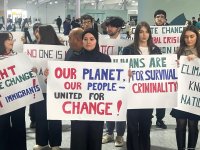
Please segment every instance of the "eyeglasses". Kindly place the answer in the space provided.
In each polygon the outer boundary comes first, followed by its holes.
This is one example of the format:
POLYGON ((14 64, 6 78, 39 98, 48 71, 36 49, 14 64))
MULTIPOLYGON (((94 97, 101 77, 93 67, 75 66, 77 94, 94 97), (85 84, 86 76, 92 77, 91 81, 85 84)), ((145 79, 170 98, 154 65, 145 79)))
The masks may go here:
POLYGON ((156 15, 156 18, 162 18, 162 19, 166 17, 163 15, 156 15))

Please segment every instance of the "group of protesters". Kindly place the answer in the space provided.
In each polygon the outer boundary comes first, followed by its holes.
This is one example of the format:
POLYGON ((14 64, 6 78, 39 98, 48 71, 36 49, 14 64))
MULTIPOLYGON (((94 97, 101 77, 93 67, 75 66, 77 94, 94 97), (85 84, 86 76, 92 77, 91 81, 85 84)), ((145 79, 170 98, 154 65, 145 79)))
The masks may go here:
MULTIPOLYGON (((127 125, 127 143, 126 141, 127 150, 151 150, 150 132, 152 123, 153 108, 149 108, 147 109, 127 109, 127 121, 117 122, 108 121, 104 123, 103 121, 91 121, 75 120, 71 121, 71 139, 70 150, 101 150, 103 144, 114 141, 115 146, 120 147, 124 146, 124 134, 127 125), (114 139, 114 128, 116 128, 117 135, 114 139), (103 135, 104 124, 107 132, 103 135)), ((83 15, 81 18, 81 27, 72 29, 69 33, 69 43, 70 49, 66 52, 65 61, 99 62, 111 62, 110 56, 100 52, 99 47, 99 33, 94 27, 93 18, 89 15, 83 15)), ((47 120, 46 93, 43 92, 44 100, 34 104, 34 109, 31 114, 35 115, 36 141, 36 145, 32 148, 35 150, 41 150, 47 147, 51 147, 54 150, 59 150, 62 142, 62 125, 61 121, 55 120, 47 120)), ((0 116, 0 150, 27 150, 25 116, 25 107, 19 109, 0 116)), ((195 149, 198 138, 198 121, 200 120, 200 116, 187 112, 175 109, 172 109, 171 114, 176 120, 176 126, 175 133, 178 150, 189 149, 195 149), (186 131, 188 125, 188 143, 186 147, 186 131)), ((143 21, 137 24, 134 35, 134 42, 123 48, 123 55, 161 55, 162 53, 159 47, 154 44, 151 31, 150 26, 147 22, 143 21)), ((189 25, 183 29, 180 39, 180 46, 176 52, 178 60, 183 54, 191 61, 197 57, 200 58, 200 37, 198 31, 195 26, 189 25)), ((49 25, 34 24, 33 31, 35 37, 35 41, 30 41, 31 44, 62 45, 53 27, 49 25)), ((11 32, 0 32, 0 60, 2 61, 16 54, 13 49, 13 37, 11 32)), ((122 38, 120 32, 124 24, 124 20, 119 17, 111 16, 105 22, 108 38, 117 40, 122 38)), ((157 10, 154 14, 155 26, 167 26, 167 16, 165 10, 157 10)), ((167 126, 163 120, 165 116, 165 108, 160 109, 156 109, 156 127, 163 129, 167 129, 167 126)), ((44 73, 48 79, 48 70, 47 68, 44 73)), ((134 99, 134 97, 129 97, 129 99, 134 99)))

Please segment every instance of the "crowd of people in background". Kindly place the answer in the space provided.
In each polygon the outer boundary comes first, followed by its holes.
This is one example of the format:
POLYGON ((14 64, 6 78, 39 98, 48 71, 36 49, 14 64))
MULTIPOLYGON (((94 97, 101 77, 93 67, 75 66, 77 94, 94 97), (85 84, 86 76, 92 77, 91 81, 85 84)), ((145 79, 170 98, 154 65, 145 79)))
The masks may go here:
MULTIPOLYGON (((16 29, 17 27, 23 31, 23 26, 24 22, 27 22, 29 26, 31 26, 35 23, 41 23, 40 19, 37 18, 33 20, 31 17, 31 16, 28 18, 16 17, 14 20, 9 17, 8 19, 7 17, 7 27, 4 26, 5 23, 4 18, 3 16, 0 16, 0 31, 2 30, 13 31, 11 32, 16 31, 16 29)), ((72 19, 69 17, 67 17, 62 20, 63 19, 59 16, 57 16, 59 17, 54 20, 60 34, 62 29, 63 32, 61 32, 65 35, 69 35, 70 30, 77 27, 82 27, 81 18, 78 18, 72 17, 72 19)), ((98 29, 99 33, 103 34, 107 34, 105 23, 106 23, 106 19, 102 21, 101 22, 99 18, 98 17, 96 21, 94 18, 92 18, 93 26, 98 29)), ((127 39, 130 39, 131 29, 130 31, 131 27, 138 25, 137 24, 137 19, 132 19, 129 21, 125 22, 124 26, 122 28, 124 32, 127 36, 127 39)), ((188 18, 185 22, 185 25, 193 25, 200 29, 200 13, 196 21, 196 17, 192 17, 191 20, 188 20, 188 18)), ((171 25, 167 22, 167 18, 166 21, 166 25, 171 25)))
MULTIPOLYGON (((122 18, 114 16, 109 17, 100 24, 100 19, 95 20, 92 16, 86 14, 79 18, 65 18, 64 22, 59 15, 55 21, 58 29, 58 33, 61 33, 61 28, 63 24, 63 34, 69 36, 69 44, 70 48, 66 54, 65 61, 105 62, 112 62, 109 56, 101 53, 99 50, 99 27, 103 28, 101 34, 107 34, 109 39, 123 39, 120 34, 124 27, 125 26, 129 28, 133 25, 136 26, 134 37, 134 41, 131 45, 127 45, 123 51, 123 55, 150 55, 154 54, 158 55, 162 55, 160 48, 155 45, 152 40, 152 35, 150 26, 146 21, 139 22, 131 20, 126 23, 122 18), (86 44, 90 42, 90 47, 86 44)), ((120 147, 124 146, 124 133, 127 125, 127 150, 150 150, 151 148, 150 131, 152 123, 153 109, 129 109, 127 112, 127 122, 105 122, 106 133, 103 135, 104 121, 80 121, 82 120, 71 121, 71 150, 101 150, 101 145, 110 142, 115 141, 115 146, 120 147), (113 133, 116 127, 117 136, 115 138, 113 133)), ((62 142, 62 127, 61 121, 51 120, 47 120, 46 103, 46 94, 43 95, 45 100, 35 104, 29 114, 31 118, 31 128, 36 128, 36 145, 34 146, 34 150, 41 150, 45 147, 50 146, 54 150, 59 150, 62 142)), ((25 107, 18 110, 1 116, 0 117, 0 150, 26 150, 25 121, 25 107), (13 148, 9 141, 16 142, 17 147, 13 148), (11 132, 12 130, 13 134, 6 134, 11 132), (12 136, 16 136, 14 141, 12 136)), ((176 126, 175 133, 178 150, 191 149, 195 149, 198 138, 198 121, 200 120, 200 116, 186 112, 173 109, 171 114, 176 120, 176 126), (189 127, 188 140, 188 144, 186 147, 186 127, 189 127)), ((32 22, 31 17, 23 19, 17 17, 14 24, 12 19, 8 20, 7 31, 16 31, 16 24, 25 34, 25 43, 37 44, 62 45, 58 38, 54 29, 51 25, 43 25, 39 22, 36 22, 33 26, 33 33, 35 37, 34 41, 29 33, 29 29, 32 22)), ((193 16, 191 21, 187 21, 187 26, 182 33, 180 39, 180 48, 177 50, 178 60, 182 54, 186 56, 191 60, 193 56, 200 58, 200 37, 198 31, 200 28, 200 15, 197 22, 193 16)), ((15 55, 11 47, 7 48, 6 42, 11 42, 13 38, 11 33, 4 32, 6 33, 0 33, 0 56, 15 55)), ((154 14, 154 26, 164 26, 169 25, 167 22, 167 13, 163 10, 157 10, 154 14)), ((165 108, 160 109, 156 109, 156 128, 167 129, 167 126, 164 120, 165 114, 165 108)), ((4 20, 0 18, 0 30, 3 28, 4 20)), ((130 39, 130 32, 128 28, 126 39, 130 39)))

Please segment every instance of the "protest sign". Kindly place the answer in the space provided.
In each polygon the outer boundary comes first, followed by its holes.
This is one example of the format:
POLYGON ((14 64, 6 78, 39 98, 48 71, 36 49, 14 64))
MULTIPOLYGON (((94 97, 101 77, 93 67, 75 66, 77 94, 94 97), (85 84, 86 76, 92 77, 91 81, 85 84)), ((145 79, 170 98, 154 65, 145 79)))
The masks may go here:
POLYGON ((200 115, 200 93, 199 95, 200 89, 200 60, 199 58, 193 59, 195 60, 188 61, 186 56, 181 56, 180 60, 180 64, 178 73, 179 77, 178 80, 179 84, 178 93, 178 107, 175 108, 181 110, 195 114, 200 115))
POLYGON ((47 82, 47 105, 48 119, 59 120, 90 120, 113 121, 126 121, 126 112, 127 108, 125 94, 126 94, 127 74, 128 66, 121 64, 118 65, 110 63, 84 62, 74 62, 60 61, 56 62, 50 61, 48 63, 48 67, 50 71, 47 82))
POLYGON ((31 71, 32 67, 32 66, 31 62, 27 56, 22 53, 21 53, 14 56, 11 56, 2 60, 1 59, 0 72, 0 115, 5 114, 11 112, 15 110, 39 101, 43 100, 43 97, 41 88, 40 88, 38 80, 35 73, 31 71))
POLYGON ((122 39, 113 39, 107 38, 100 36, 101 37, 99 41, 100 51, 105 54, 110 55, 121 55, 123 51, 123 48, 129 45, 133 42, 132 40, 122 39))
POLYGON ((24 44, 22 39, 24 38, 24 32, 11 32, 13 36, 14 45, 13 46, 13 50, 19 53, 20 51, 20 53, 23 52, 23 44, 24 44))
POLYGON ((177 105, 177 91, 178 85, 177 80, 177 68, 176 57, 175 53, 170 55, 135 55, 111 56, 113 63, 122 63, 128 65, 132 73, 132 75, 129 80, 130 84, 128 91, 127 89, 128 105, 128 109, 143 108, 164 108, 173 107, 177 105))
MULTIPOLYGON (((180 44, 180 37, 183 30, 185 26, 181 25, 179 26, 150 26, 152 34, 153 39, 153 43, 158 46, 161 50, 163 54, 172 54, 176 51, 180 44)), ((136 27, 132 27, 132 38, 133 40, 135 29, 136 27)))
POLYGON ((47 67, 47 61, 50 60, 64 60, 66 52, 68 49, 68 47, 60 45, 51 45, 33 44, 24 44, 23 50, 24 48, 24 53, 26 53, 32 61, 35 68, 36 66, 37 70, 37 75, 42 89, 43 93, 46 93, 46 83, 44 82, 46 78, 44 75, 44 71, 47 67))

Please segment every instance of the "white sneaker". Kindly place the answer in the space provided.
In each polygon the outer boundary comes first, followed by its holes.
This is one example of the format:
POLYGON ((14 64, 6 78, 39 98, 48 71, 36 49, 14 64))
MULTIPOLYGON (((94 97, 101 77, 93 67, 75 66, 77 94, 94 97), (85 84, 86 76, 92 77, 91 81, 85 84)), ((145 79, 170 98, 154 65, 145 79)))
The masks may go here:
POLYGON ((50 147, 48 145, 44 146, 36 145, 33 147, 33 150, 43 150, 48 147, 50 147))
POLYGON ((123 136, 116 136, 115 143, 115 147, 122 147, 124 145, 124 141, 123 136))
POLYGON ((55 146, 51 148, 53 149, 51 150, 60 150, 59 146, 55 146))
POLYGON ((102 144, 108 143, 114 141, 114 134, 110 135, 107 133, 104 135, 103 134, 102 140, 102 144))

